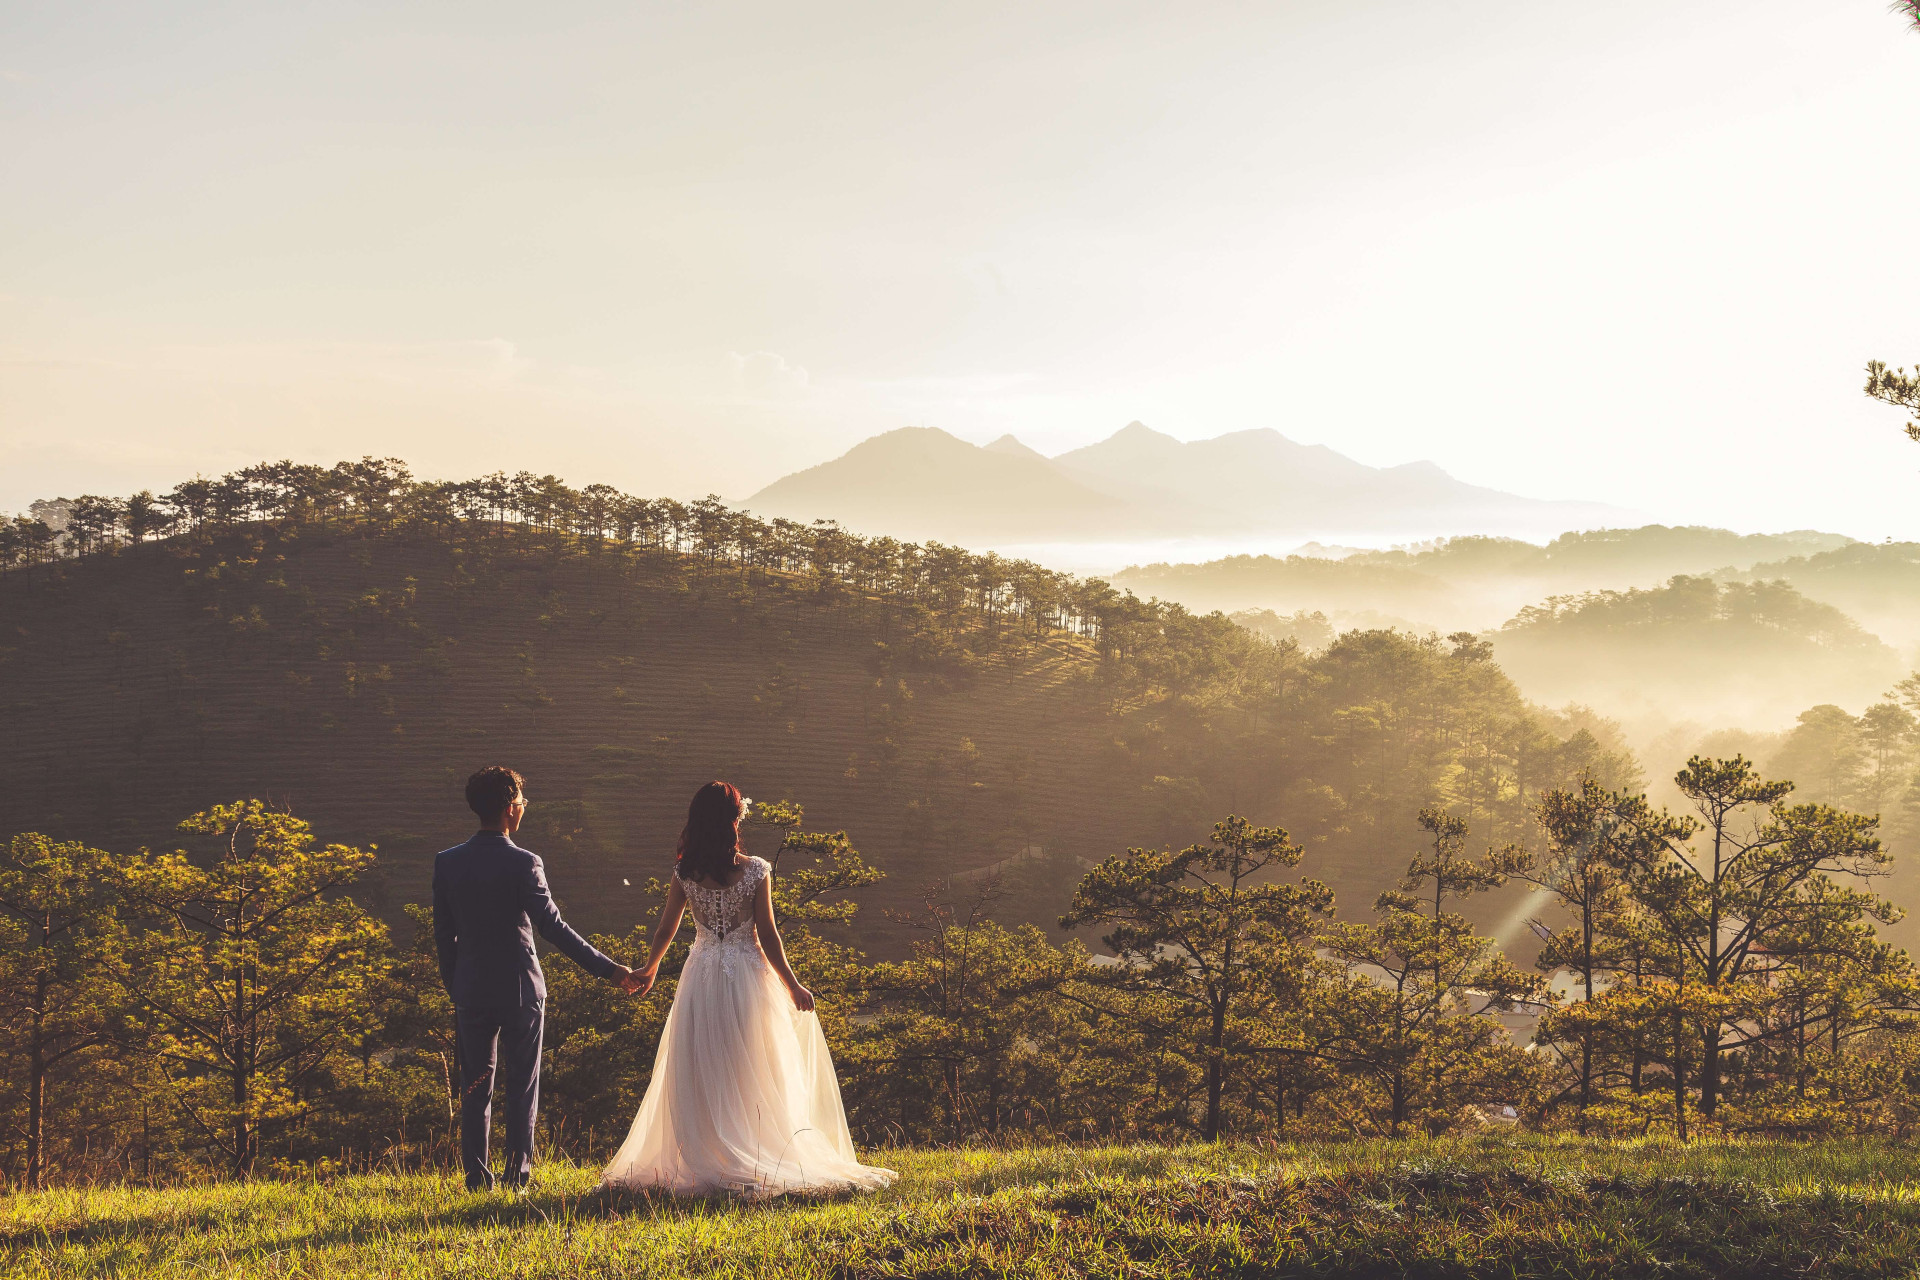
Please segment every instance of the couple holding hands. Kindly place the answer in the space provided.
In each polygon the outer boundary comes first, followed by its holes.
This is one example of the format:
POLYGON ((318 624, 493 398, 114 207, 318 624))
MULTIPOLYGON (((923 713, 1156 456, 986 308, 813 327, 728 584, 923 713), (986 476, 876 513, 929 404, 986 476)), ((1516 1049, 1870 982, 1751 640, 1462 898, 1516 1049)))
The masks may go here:
POLYGON ((520 774, 495 765, 469 778, 465 798, 481 823, 473 838, 436 856, 433 881, 434 928, 440 971, 456 1009, 461 1096, 461 1153, 468 1190, 490 1189, 489 1130, 496 1073, 501 1077, 506 1135, 504 1183, 524 1187, 532 1165, 546 988, 534 945, 534 931, 591 974, 644 997, 688 910, 697 930, 662 1033, 650 1082, 628 1135, 602 1176, 603 1187, 694 1194, 768 1195, 885 1187, 898 1175, 857 1161, 828 1047, 813 1010, 813 997, 790 970, 773 916, 770 864, 743 851, 738 831, 748 803, 731 784, 710 781, 692 797, 664 907, 643 966, 632 970, 604 955, 564 922, 551 896, 540 857, 514 842, 527 802, 520 774))

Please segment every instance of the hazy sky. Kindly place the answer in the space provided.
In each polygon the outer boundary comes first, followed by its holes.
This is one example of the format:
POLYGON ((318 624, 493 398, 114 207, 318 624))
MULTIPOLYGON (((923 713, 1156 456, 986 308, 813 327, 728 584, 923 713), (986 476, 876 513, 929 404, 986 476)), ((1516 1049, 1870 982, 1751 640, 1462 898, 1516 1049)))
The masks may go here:
POLYGON ((1538 496, 1607 499, 1665 520, 1920 537, 1920 449, 1858 391, 1866 358, 1920 362, 1920 173, 1910 143, 1920 111, 1920 43, 1879 0, 1273 0, 1265 4, 787 4, 95 5, 0 3, 0 510, 54 494, 153 487, 263 459, 397 454, 437 477, 527 467, 647 493, 738 495, 895 425, 934 425, 982 442, 1006 430, 1051 453, 1105 436, 1132 418, 1189 439, 1265 425, 1376 464, 1431 458, 1464 479, 1538 496))

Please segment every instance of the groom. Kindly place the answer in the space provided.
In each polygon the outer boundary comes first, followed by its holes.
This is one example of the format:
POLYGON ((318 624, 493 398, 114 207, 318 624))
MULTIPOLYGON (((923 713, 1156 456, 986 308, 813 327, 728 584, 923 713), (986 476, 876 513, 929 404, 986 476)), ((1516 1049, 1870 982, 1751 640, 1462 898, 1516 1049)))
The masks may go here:
POLYGON ((533 929, 588 972, 632 990, 631 971, 597 950, 563 921, 548 888, 541 858, 512 842, 527 807, 520 774, 496 765, 473 774, 466 784, 466 800, 482 828, 467 842, 436 855, 433 880, 434 930, 441 975, 455 1006, 461 1085, 461 1149, 467 1189, 474 1192, 494 1186, 488 1163, 489 1126, 498 1046, 503 1071, 506 1139, 505 1182, 514 1189, 524 1186, 530 1171, 536 1115, 546 986, 534 949, 533 929))

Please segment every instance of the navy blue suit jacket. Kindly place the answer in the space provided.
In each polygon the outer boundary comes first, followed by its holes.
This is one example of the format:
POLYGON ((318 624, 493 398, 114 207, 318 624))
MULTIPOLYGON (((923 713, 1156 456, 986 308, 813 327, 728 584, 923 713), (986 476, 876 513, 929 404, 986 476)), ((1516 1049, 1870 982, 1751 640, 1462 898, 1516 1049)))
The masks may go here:
POLYGON ((456 1006, 477 1009, 512 1009, 545 1001, 545 979, 534 950, 534 928, 552 945, 594 975, 610 981, 618 976, 620 967, 565 923, 551 897, 541 859, 500 832, 480 831, 468 841, 436 855, 433 882, 434 930, 441 976, 456 1006))

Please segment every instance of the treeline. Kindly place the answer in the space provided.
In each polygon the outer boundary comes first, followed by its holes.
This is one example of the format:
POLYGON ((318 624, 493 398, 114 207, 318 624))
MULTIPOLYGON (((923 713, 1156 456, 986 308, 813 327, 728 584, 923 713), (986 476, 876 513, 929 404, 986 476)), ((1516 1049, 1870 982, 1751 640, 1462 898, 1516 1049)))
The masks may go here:
MULTIPOLYGON (((1776 535, 1739 535, 1720 529, 1650 525, 1639 528, 1568 532, 1544 546, 1506 537, 1458 536, 1419 546, 1386 550, 1348 549, 1340 557, 1239 555, 1204 563, 1134 566, 1114 576, 1117 585, 1178 599, 1192 607, 1297 609, 1301 607, 1356 612, 1378 611, 1481 627, 1511 616, 1516 602, 1552 594, 1666 581, 1679 574, 1733 578, 1760 559, 1812 556, 1823 562, 1835 556, 1851 556, 1860 545, 1842 536, 1806 531, 1776 535)), ((1749 577, 1789 577, 1755 570, 1749 577)))
POLYGON ((1510 538, 1475 536, 1447 538, 1428 548, 1358 552, 1352 559, 1361 564, 1405 564, 1448 578, 1515 575, 1571 581, 1597 574, 1659 580, 1782 556, 1824 553, 1852 542, 1844 536, 1805 530, 1776 534, 1743 535, 1712 527, 1647 525, 1637 528, 1566 532, 1544 546, 1510 538))
POLYGON ((1876 544, 1856 543, 1829 551, 1810 553, 1758 564, 1738 575, 1718 574, 1720 578, 1753 581, 1785 580, 1809 595, 1843 609, 1877 635, 1906 640, 1920 631, 1920 543, 1908 541, 1876 544))
MULTIPOLYGON (((1694 758, 1674 781, 1694 811, 1677 816, 1590 780, 1539 800, 1540 848, 1501 844, 1474 855, 1467 823, 1437 808, 1421 813, 1426 842, 1365 919, 1341 919, 1324 883, 1288 877, 1305 853, 1286 831, 1228 817, 1202 845, 1119 852, 1085 873, 1060 924, 1099 931, 1110 956, 993 920, 994 886, 957 901, 937 886, 899 925, 916 933, 908 959, 872 964, 834 938, 857 910, 852 894, 880 878, 841 834, 807 833, 796 805, 768 804, 758 819, 781 830, 774 891, 797 971, 818 992, 855 1131, 867 1143, 1430 1134, 1500 1122, 1611 1135, 1911 1133, 1920 1117, 1920 986, 1909 958, 1876 936, 1899 912, 1869 888, 1890 866, 1869 816, 1791 800, 1792 784, 1762 779, 1746 760, 1694 758), (1518 879, 1548 892, 1557 907, 1534 969, 1517 968, 1459 912, 1461 900, 1518 879), (1530 1042, 1497 1019, 1539 1013, 1530 1042)), ((428 912, 416 906, 398 943, 345 892, 376 852, 318 842, 303 821, 245 800, 187 818, 181 850, 120 856, 31 834, 13 838, 0 861, 0 984, 7 1175, 17 1183, 214 1171, 247 1177, 311 1167, 417 1166, 449 1161, 456 1120, 451 1011, 437 977, 428 912)), ((543 1118, 550 1146, 592 1160, 617 1143, 645 1087, 686 935, 651 1000, 632 1001, 561 962, 553 965, 543 1118)), ((645 924, 595 943, 629 962, 645 949, 645 924)))
POLYGON ((1556 631, 1572 636, 1621 638, 1636 631, 1653 632, 1711 628, 1750 632, 1771 632, 1829 649, 1879 649, 1881 643, 1839 608, 1808 599, 1785 581, 1719 583, 1710 577, 1678 575, 1659 588, 1596 591, 1548 598, 1541 604, 1523 608, 1501 628, 1507 632, 1556 631))
POLYGON ((601 483, 574 489, 555 477, 502 473, 463 482, 418 482, 400 459, 365 459, 324 467, 287 461, 255 465, 212 480, 196 477, 159 496, 145 490, 125 498, 91 495, 34 504, 40 514, 16 517, 0 526, 0 571, 29 571, 41 565, 166 538, 205 536, 264 526, 289 534, 313 530, 414 534, 455 542, 523 531, 579 547, 655 550, 750 570, 812 576, 820 584, 911 602, 961 607, 1088 637, 1106 648, 1125 649, 1165 622, 1165 613, 1100 581, 1083 580, 1027 562, 931 543, 923 545, 851 534, 832 522, 762 521, 711 496, 691 503, 633 497, 601 483))
POLYGON ((1709 577, 1680 575, 1658 587, 1553 596, 1519 610, 1491 637, 1500 664, 1535 698, 1551 703, 1567 700, 1604 705, 1619 713, 1693 718, 1722 723, 1782 722, 1811 703, 1865 704, 1899 678, 1903 668, 1898 653, 1833 605, 1811 600, 1787 582, 1719 582, 1709 577))
POLYGON ((1818 705, 1800 714, 1793 729, 1783 735, 1767 759, 1768 771, 1796 778, 1800 794, 1811 799, 1882 815, 1884 827, 1903 848, 1920 832, 1920 674, 1901 681, 1888 695, 1856 716, 1833 704, 1818 705))

